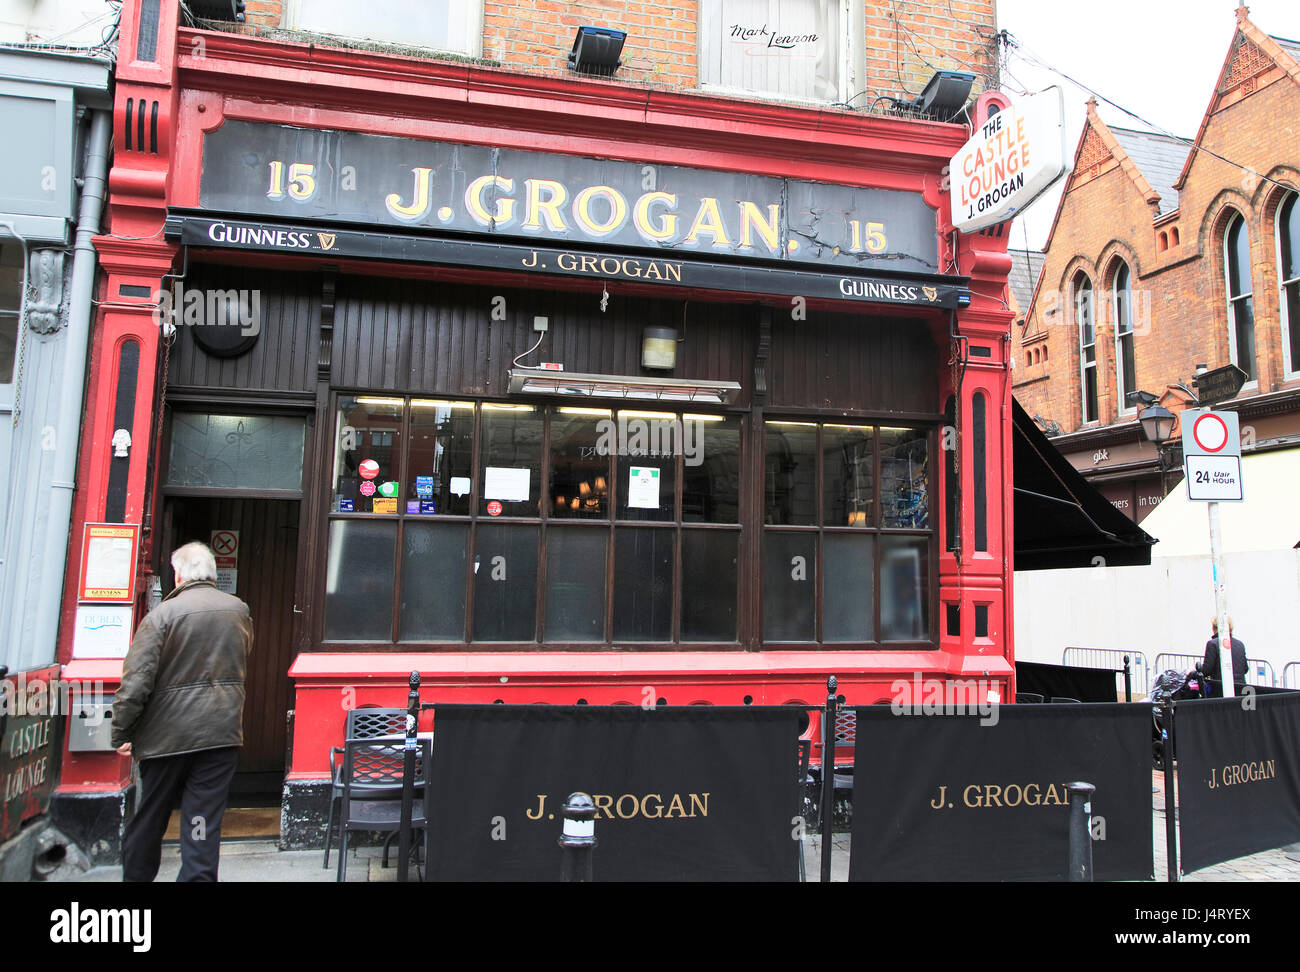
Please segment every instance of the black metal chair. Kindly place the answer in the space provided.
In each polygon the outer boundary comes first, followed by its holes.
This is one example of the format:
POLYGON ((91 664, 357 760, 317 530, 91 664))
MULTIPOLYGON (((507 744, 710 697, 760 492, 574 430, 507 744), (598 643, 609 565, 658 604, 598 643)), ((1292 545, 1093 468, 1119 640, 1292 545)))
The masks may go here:
POLYGON ((1062 697, 1051 697, 1051 704, 1081 704, 1080 700, 1072 698, 1062 697))
MULTIPOLYGON (((348 711, 345 724, 345 740, 404 736, 407 710, 398 708, 357 708, 348 711)), ((342 759, 344 751, 342 747, 331 747, 330 754, 331 786, 330 803, 327 825, 323 868, 328 868, 335 819, 343 796, 343 770, 342 759)), ((370 799, 401 799, 400 775, 396 788, 376 784, 369 788, 370 799)))
POLYGON ((1016 692, 1015 699, 1016 704, 1040 704, 1045 702, 1044 696, 1040 694, 1034 693, 1016 692))
MULTIPOLYGON (((343 749, 343 791, 340 816, 340 850, 337 878, 339 882, 345 881, 349 833, 354 831, 379 832, 395 835, 400 831, 401 795, 405 757, 405 739, 384 738, 367 740, 357 739, 346 740, 343 749), (396 790, 397 797, 372 798, 378 788, 388 791, 396 790)), ((432 739, 417 737, 414 774, 415 796, 411 810, 412 850, 418 849, 422 842, 415 839, 415 831, 424 831, 429 815, 429 801, 432 788, 427 784, 432 762, 432 739)))
MULTIPOLYGON (((798 796, 797 805, 802 820, 804 830, 811 826, 811 816, 809 812, 812 802, 808 797, 808 787, 813 782, 809 773, 810 759, 812 743, 810 739, 799 739, 798 744, 798 754, 797 765, 798 796)), ((806 882, 806 874, 804 842, 801 836, 798 845, 799 882, 806 882)))

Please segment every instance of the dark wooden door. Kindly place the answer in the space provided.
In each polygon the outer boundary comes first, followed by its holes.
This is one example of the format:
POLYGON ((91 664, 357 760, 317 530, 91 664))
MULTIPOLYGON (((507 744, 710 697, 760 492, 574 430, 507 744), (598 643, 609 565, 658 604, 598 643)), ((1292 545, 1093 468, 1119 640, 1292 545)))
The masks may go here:
POLYGON ((174 587, 169 560, 171 551, 193 539, 209 544, 213 530, 238 531, 238 572, 235 593, 248 604, 254 624, 254 645, 248 661, 244 715, 244 743, 238 768, 237 789, 279 788, 285 769, 287 713, 292 703, 288 669, 293 659, 292 629, 299 514, 298 500, 172 497, 168 501, 162 560, 164 594, 174 587))

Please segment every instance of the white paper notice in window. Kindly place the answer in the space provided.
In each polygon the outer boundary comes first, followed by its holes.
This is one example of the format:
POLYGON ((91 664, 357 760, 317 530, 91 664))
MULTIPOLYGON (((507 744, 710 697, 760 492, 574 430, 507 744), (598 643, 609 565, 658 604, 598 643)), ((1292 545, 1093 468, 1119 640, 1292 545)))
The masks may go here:
POLYGON ((512 502, 525 502, 529 499, 531 470, 527 468, 497 467, 485 467, 484 499, 494 499, 512 502))
POLYGON ((641 467, 631 466, 630 470, 628 492, 628 508, 658 509, 660 504, 660 469, 653 467, 641 467))
POLYGON ((743 91, 817 101, 839 100, 843 0, 700 0, 701 84, 743 91))

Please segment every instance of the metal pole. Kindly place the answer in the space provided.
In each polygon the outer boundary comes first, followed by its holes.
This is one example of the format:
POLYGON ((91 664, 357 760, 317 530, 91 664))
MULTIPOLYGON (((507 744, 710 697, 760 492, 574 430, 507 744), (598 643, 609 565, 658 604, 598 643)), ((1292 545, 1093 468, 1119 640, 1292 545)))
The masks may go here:
POLYGON ((569 883, 591 883, 593 879, 593 851, 598 842, 594 834, 594 823, 597 811, 591 796, 582 792, 575 792, 568 797, 563 806, 563 824, 562 835, 557 842, 562 849, 560 882, 569 883))
POLYGON ((1131 676, 1130 661, 1129 655, 1123 656, 1123 669, 1125 689, 1125 702, 1132 702, 1131 676))
POLYGON ((402 883, 407 880, 412 834, 411 824, 414 790, 418 716, 420 710, 419 689, 421 678, 418 671, 411 671, 409 678, 409 689, 406 721, 401 806, 399 829, 399 851, 397 880, 402 883))
POLYGON ((827 696, 823 718, 822 735, 823 748, 822 763, 821 828, 821 857, 820 880, 823 884, 831 881, 831 865, 834 800, 835 733, 838 698, 836 694, 837 680, 833 675, 827 678, 827 696))
POLYGON ((1091 827, 1091 797, 1095 790, 1094 785, 1084 782, 1075 782, 1067 785, 1069 804, 1069 827, 1067 873, 1069 882, 1093 882, 1091 827))
MULTIPOLYGON (((1208 502, 1208 511, 1216 613, 1218 620, 1219 652, 1223 699, 1235 697, 1235 676, 1232 659, 1230 624, 1228 618, 1228 610, 1226 586, 1226 573, 1221 550, 1219 506, 1218 502, 1208 502)), ((1214 673, 1207 673, 1207 677, 1214 677, 1214 673)))
POLYGON ((1162 699, 1161 705, 1164 740, 1164 793, 1168 880, 1172 883, 1178 883, 1178 867, 1176 817, 1177 813, 1174 768, 1174 704, 1172 698, 1167 696, 1162 699))

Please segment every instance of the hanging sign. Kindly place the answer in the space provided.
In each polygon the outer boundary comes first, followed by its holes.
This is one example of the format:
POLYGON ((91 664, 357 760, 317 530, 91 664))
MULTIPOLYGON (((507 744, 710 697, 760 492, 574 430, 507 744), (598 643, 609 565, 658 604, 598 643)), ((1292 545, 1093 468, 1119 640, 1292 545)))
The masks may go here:
POLYGON ((981 125, 951 160, 949 168, 951 218, 955 228, 963 232, 973 232, 1010 219, 1043 194, 1045 190, 1066 172, 1068 155, 1064 123, 1063 94, 1056 86, 1038 94, 1012 100, 1010 107, 997 112, 981 125))
POLYGON ((139 540, 139 526, 135 524, 111 523, 87 523, 84 528, 78 600, 82 602, 115 603, 131 604, 134 600, 135 569, 139 540))

